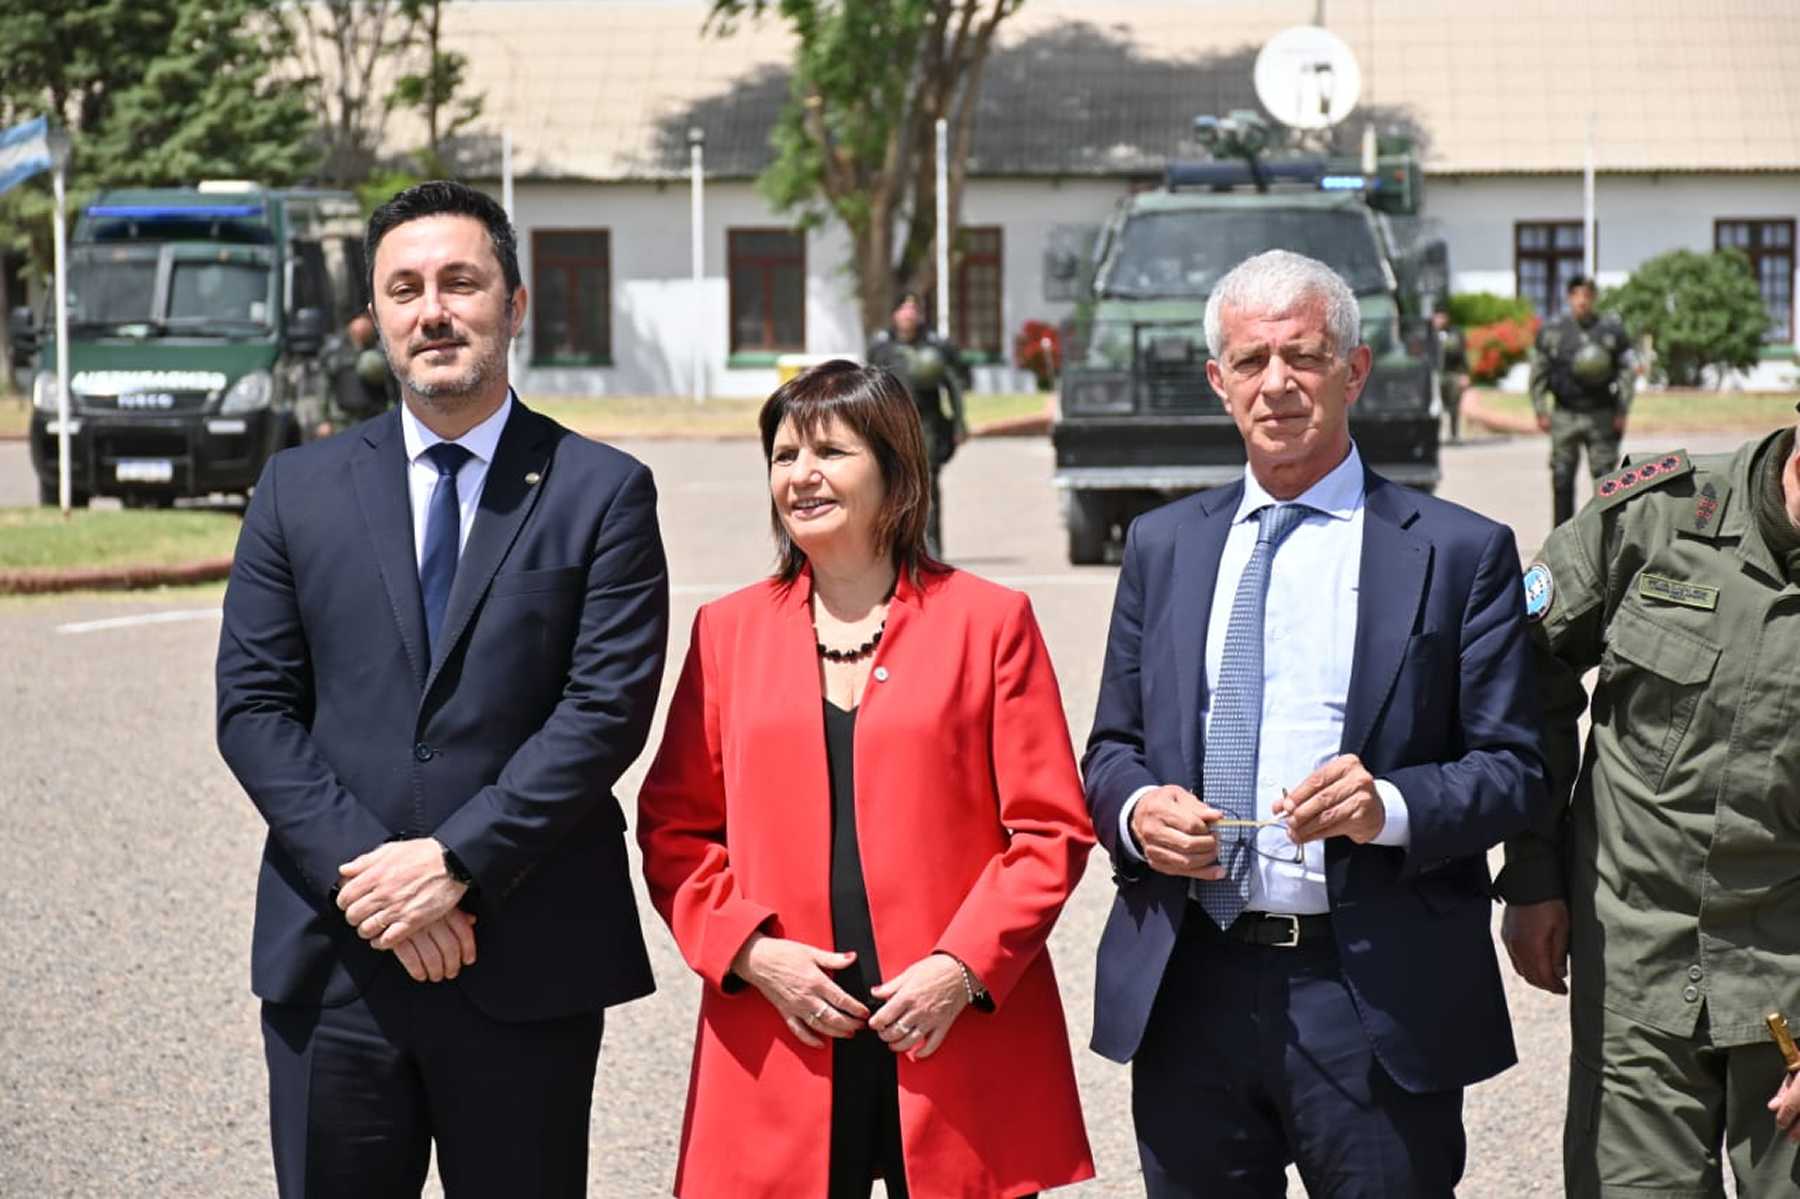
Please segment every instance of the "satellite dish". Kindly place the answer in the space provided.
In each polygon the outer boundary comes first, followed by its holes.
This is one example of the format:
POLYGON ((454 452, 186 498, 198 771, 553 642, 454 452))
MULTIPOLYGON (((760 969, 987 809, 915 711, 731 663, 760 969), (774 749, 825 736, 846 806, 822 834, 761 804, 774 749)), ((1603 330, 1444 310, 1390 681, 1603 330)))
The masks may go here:
POLYGON ((1336 35, 1319 26, 1297 26, 1278 32, 1261 49, 1254 64, 1253 79, 1257 97, 1277 122, 1301 130, 1323 130, 1348 117, 1359 99, 1362 73, 1349 46, 1336 35))

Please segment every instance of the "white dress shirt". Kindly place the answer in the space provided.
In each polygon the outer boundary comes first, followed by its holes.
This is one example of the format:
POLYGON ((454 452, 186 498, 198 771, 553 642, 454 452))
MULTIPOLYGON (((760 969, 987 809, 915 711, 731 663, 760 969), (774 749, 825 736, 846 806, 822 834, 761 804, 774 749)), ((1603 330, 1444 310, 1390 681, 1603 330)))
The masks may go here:
MULTIPOLYGON (((1365 505, 1364 468, 1354 444, 1343 462, 1293 501, 1313 509, 1289 535, 1273 556, 1265 613, 1264 677, 1256 785, 1256 817, 1274 819, 1273 803, 1341 750, 1357 623, 1365 505)), ((1244 490, 1219 562, 1205 644, 1206 710, 1202 712, 1203 736, 1219 674, 1233 601, 1258 536, 1257 510, 1276 503, 1246 467, 1244 490)), ((1306 844, 1303 863, 1286 863, 1255 853, 1251 858, 1248 910, 1312 915, 1329 911, 1322 841, 1306 844)), ((1403 847, 1409 843, 1408 813, 1399 789, 1385 779, 1376 781, 1387 819, 1375 843, 1403 847)), ((1130 817, 1145 788, 1129 798, 1121 814, 1120 838, 1129 853, 1139 854, 1130 832, 1130 817)), ((1279 830, 1264 829, 1261 843, 1278 849, 1289 844, 1279 830)))
MULTIPOLYGON (((457 476, 457 490, 459 506, 459 553, 466 544, 475 517, 486 476, 513 403, 511 391, 496 412, 455 441, 473 455, 461 466, 457 476)), ((440 476, 437 467, 424 455, 427 449, 443 440, 420 421, 403 403, 400 408, 404 446, 408 461, 408 482, 414 538, 416 565, 421 566, 431 496, 440 476)))

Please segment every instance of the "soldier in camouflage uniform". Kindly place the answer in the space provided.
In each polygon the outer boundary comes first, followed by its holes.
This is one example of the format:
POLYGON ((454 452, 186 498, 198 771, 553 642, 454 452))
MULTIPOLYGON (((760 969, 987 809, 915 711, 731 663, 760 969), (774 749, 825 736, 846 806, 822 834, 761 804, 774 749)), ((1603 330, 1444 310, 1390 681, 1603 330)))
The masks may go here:
POLYGON ((968 436, 961 379, 962 361, 954 345, 925 326, 923 308, 917 292, 903 292, 888 328, 878 333, 867 348, 867 363, 887 369, 906 384, 918 408, 925 437, 930 473, 930 504, 927 522, 928 551, 935 557, 942 555, 940 472, 968 436))
POLYGON ((1578 275, 1569 281, 1566 312, 1540 329, 1532 355, 1529 390, 1539 429, 1551 434, 1550 466, 1553 490, 1553 523, 1560 526, 1574 514, 1574 483, 1584 445, 1591 475, 1596 480, 1618 467, 1620 445, 1635 385, 1628 335, 1618 320, 1595 313, 1596 288, 1589 277, 1578 275))
POLYGON ((1460 441, 1460 405, 1462 396, 1469 386, 1470 378, 1466 350, 1466 341, 1463 331, 1453 323, 1447 310, 1439 308, 1432 315, 1438 384, 1441 404, 1449 421, 1449 441, 1454 444, 1460 441))
POLYGON ((1800 457, 1790 428, 1728 454, 1690 459, 1680 451, 1652 456, 1604 478, 1581 515, 1553 531, 1524 580, 1545 714, 1551 793, 1569 799, 1556 824, 1510 842, 1497 890, 1507 904, 1502 937, 1522 978, 1553 993, 1571 993, 1572 1048, 1564 1149, 1565 1185, 1572 1196, 1721 1196, 1723 1143, 1741 1196, 1800 1195, 1800 1075, 1789 1075, 1764 1022, 1771 1011, 1800 1023, 1800 457), (1587 702, 1580 677, 1598 665, 1585 758, 1579 752, 1577 721, 1587 702))

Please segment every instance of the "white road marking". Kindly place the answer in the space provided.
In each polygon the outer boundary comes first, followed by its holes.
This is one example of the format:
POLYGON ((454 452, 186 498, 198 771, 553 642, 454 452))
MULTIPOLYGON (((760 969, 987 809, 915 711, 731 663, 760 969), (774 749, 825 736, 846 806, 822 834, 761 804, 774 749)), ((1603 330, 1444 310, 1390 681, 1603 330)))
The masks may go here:
POLYGON ((65 624, 56 626, 56 632, 63 634, 83 634, 157 624, 174 623, 219 618, 223 609, 216 608, 165 611, 65 624))

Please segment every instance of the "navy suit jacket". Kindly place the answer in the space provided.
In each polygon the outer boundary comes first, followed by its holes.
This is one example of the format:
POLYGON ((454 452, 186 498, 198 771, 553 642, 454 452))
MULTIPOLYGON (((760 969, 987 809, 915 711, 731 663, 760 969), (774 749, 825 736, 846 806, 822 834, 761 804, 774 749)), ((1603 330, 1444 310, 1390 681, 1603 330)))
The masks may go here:
MULTIPOLYGON (((1510 530, 1451 503, 1407 490, 1368 473, 1356 634, 1342 748, 1400 789, 1410 815, 1410 848, 1358 845, 1341 836, 1325 842, 1327 885, 1342 970, 1376 1055, 1396 1081, 1414 1092, 1453 1088, 1496 1074, 1517 1060, 1491 935, 1487 849, 1533 822, 1548 803, 1529 666, 1517 551, 1510 530)), ((1142 786, 1178 784, 1202 795, 1204 646, 1218 563, 1244 488, 1241 483, 1181 499, 1137 520, 1129 533, 1117 590, 1097 712, 1084 761, 1085 788, 1096 831, 1114 859, 1117 894, 1099 949, 1093 1049, 1125 1062, 1137 1051, 1181 922, 1189 914, 1188 880, 1153 872, 1118 845, 1121 807, 1142 786)))
POLYGON ((592 1011, 654 990, 629 881, 622 812, 611 788, 644 746, 663 672, 668 616, 667 578, 650 471, 627 455, 576 435, 515 401, 489 468, 434 653, 427 655, 402 432, 397 408, 338 436, 279 454, 267 466, 249 503, 225 600, 217 673, 217 736, 222 755, 269 824, 256 901, 252 985, 267 1001, 330 1006, 350 1001, 390 956, 363 943, 333 903, 339 865, 395 837, 436 836, 476 878, 465 904, 476 913, 477 961, 452 983, 494 1019, 541 1019, 592 1011))

